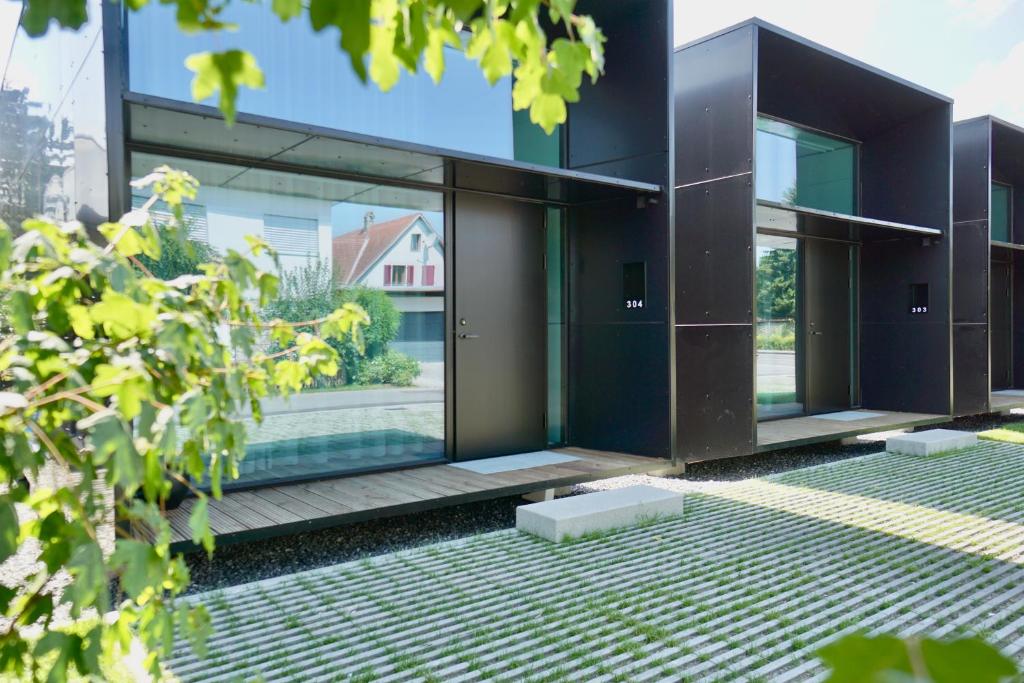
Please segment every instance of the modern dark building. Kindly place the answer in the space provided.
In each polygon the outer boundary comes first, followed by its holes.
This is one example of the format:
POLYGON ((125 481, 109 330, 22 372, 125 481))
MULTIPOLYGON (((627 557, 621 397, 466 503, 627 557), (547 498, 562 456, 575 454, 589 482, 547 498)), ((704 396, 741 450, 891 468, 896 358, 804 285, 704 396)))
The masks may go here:
MULTIPOLYGON (((580 9, 594 15, 608 37, 607 73, 570 108, 568 121, 550 138, 512 107, 511 82, 489 86, 474 64, 452 51, 441 86, 408 74, 386 95, 357 81, 330 33, 316 34, 298 22, 283 24, 260 4, 232 4, 231 15, 244 27, 231 44, 257 53, 270 88, 240 94, 237 123, 228 130, 215 107, 191 102, 186 55, 219 46, 217 37, 174 32, 173 7, 154 4, 138 12, 91 0, 89 25, 78 34, 54 30, 38 41, 19 33, 3 73, 4 218, 12 222, 36 213, 93 224, 141 204, 128 183, 163 163, 190 172, 202 183, 198 197, 185 207, 191 238, 214 254, 256 233, 276 247, 282 258, 283 291, 267 315, 287 318, 313 301, 348 296, 366 304, 374 320, 365 358, 343 347, 344 371, 290 401, 269 401, 263 424, 250 423, 248 452, 241 474, 211 520, 217 533, 229 541, 476 499, 552 488, 603 476, 667 468, 672 455, 670 372, 671 80, 671 2, 642 0, 586 0, 580 9), (524 454, 522 462, 487 464, 496 457, 524 454)), ((187 500, 171 519, 184 541, 187 500)))
POLYGON ((675 53, 675 167, 674 288, 677 457, 689 461, 726 457, 857 433, 945 420, 951 409, 950 263, 951 103, 949 99, 755 19, 678 48, 675 53))
MULTIPOLYGON (((339 55, 335 35, 315 35, 296 22, 283 25, 257 5, 231 5, 243 27, 236 44, 259 54, 270 89, 240 95, 237 123, 227 130, 216 108, 191 102, 185 55, 213 47, 212 38, 165 31, 174 8, 153 4, 136 13, 91 0, 92 22, 80 33, 52 32, 38 41, 19 35, 3 72, 0 204, 9 223, 36 213, 93 224, 141 203, 128 182, 163 163, 192 172, 202 187, 185 211, 191 238, 214 255, 251 233, 264 236, 282 255, 283 289, 268 316, 308 320, 309 301, 360 300, 375 321, 365 357, 342 346, 343 371, 289 401, 270 401, 262 424, 252 423, 242 474, 210 514, 221 541, 241 540, 506 495, 548 490, 577 482, 947 420, 953 415, 989 410, 987 338, 1006 366, 993 389, 1024 387, 1024 361, 1015 364, 1013 289, 1024 279, 1015 263, 1024 242, 1013 186, 1024 181, 1020 130, 988 118, 957 125, 957 162, 957 224, 952 228, 951 100, 753 18, 672 51, 671 3, 666 0, 581 0, 607 34, 607 73, 569 108, 568 121, 550 138, 511 108, 511 83, 488 87, 475 66, 453 52, 441 87, 408 75, 387 95, 359 83, 339 55), (1008 302, 988 318, 989 230, 993 271, 1004 267, 1008 302)), ((170 514, 178 542, 187 544, 188 500, 170 514)))
POLYGON ((957 122, 954 126, 954 277, 955 281, 954 322, 955 414, 962 415, 1009 410, 1024 405, 1024 336, 1016 333, 1024 323, 1024 207, 1024 129, 990 115, 957 122))

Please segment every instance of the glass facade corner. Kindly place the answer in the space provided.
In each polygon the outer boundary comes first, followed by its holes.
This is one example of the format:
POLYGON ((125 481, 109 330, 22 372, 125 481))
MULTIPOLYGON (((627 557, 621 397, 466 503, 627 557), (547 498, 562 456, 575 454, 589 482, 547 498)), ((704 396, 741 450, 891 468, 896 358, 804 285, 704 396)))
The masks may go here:
POLYGON ((990 240, 1001 242, 1011 242, 1012 198, 1012 186, 1003 183, 993 182, 991 188, 990 240))
MULTIPOLYGON (((189 256, 170 239, 161 262, 146 265, 161 277, 173 278, 206 261, 219 258, 229 248, 246 251, 245 235, 262 237, 279 251, 281 287, 277 298, 261 312, 267 318, 297 321, 321 317, 348 300, 361 304, 371 317, 362 354, 351 343, 331 341, 342 361, 337 376, 322 378, 291 399, 265 399, 261 423, 247 416, 247 455, 240 465, 240 477, 226 488, 241 488, 443 461, 445 440, 444 415, 444 202, 441 193, 398 188, 177 157, 164 157, 138 152, 131 156, 132 175, 138 177, 163 164, 187 171, 200 180, 199 194, 185 208, 186 229, 197 256, 189 256)), ((152 214, 158 224, 170 217, 158 203, 152 214)), ((258 257, 257 266, 269 270, 276 269, 269 257, 258 257)), ((273 340, 265 339, 264 351, 276 351, 273 340)), ((140 205, 147 197, 137 196, 132 201, 140 205)))
POLYGON ((758 199, 789 205, 853 215, 857 214, 857 162, 858 148, 856 143, 827 135, 760 115, 757 120, 756 149, 756 190, 758 199))

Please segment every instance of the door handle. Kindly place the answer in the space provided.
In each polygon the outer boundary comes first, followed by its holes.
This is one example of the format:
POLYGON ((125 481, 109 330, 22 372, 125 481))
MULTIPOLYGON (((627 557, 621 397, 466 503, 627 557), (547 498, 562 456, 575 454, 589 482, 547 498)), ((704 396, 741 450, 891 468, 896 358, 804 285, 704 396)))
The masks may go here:
POLYGON ((809 333, 810 335, 814 335, 819 336, 823 334, 821 331, 810 330, 809 333))
POLYGON ((479 338, 480 334, 460 333, 457 335, 459 339, 474 339, 479 338))

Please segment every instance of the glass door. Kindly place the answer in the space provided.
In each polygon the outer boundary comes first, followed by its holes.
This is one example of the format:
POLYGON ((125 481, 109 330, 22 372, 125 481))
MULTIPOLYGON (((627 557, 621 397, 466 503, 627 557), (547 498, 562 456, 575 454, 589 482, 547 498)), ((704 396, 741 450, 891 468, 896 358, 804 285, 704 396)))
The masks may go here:
POLYGON ((803 378, 803 331, 801 291, 803 250, 802 242, 795 238, 763 234, 758 234, 756 250, 756 366, 757 414, 759 420, 799 415, 805 412, 803 378))

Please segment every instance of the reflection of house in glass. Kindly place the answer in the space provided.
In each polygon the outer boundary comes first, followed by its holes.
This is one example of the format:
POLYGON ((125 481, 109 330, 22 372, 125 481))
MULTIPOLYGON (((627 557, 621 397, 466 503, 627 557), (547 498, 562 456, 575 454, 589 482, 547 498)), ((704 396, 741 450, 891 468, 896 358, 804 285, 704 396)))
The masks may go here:
POLYGON ((415 213, 379 223, 374 222, 374 212, 366 212, 361 227, 333 238, 332 246, 333 268, 338 285, 344 287, 357 285, 386 290, 401 315, 401 321, 397 338, 390 346, 423 362, 439 362, 443 360, 444 292, 444 240, 424 214, 415 213))

